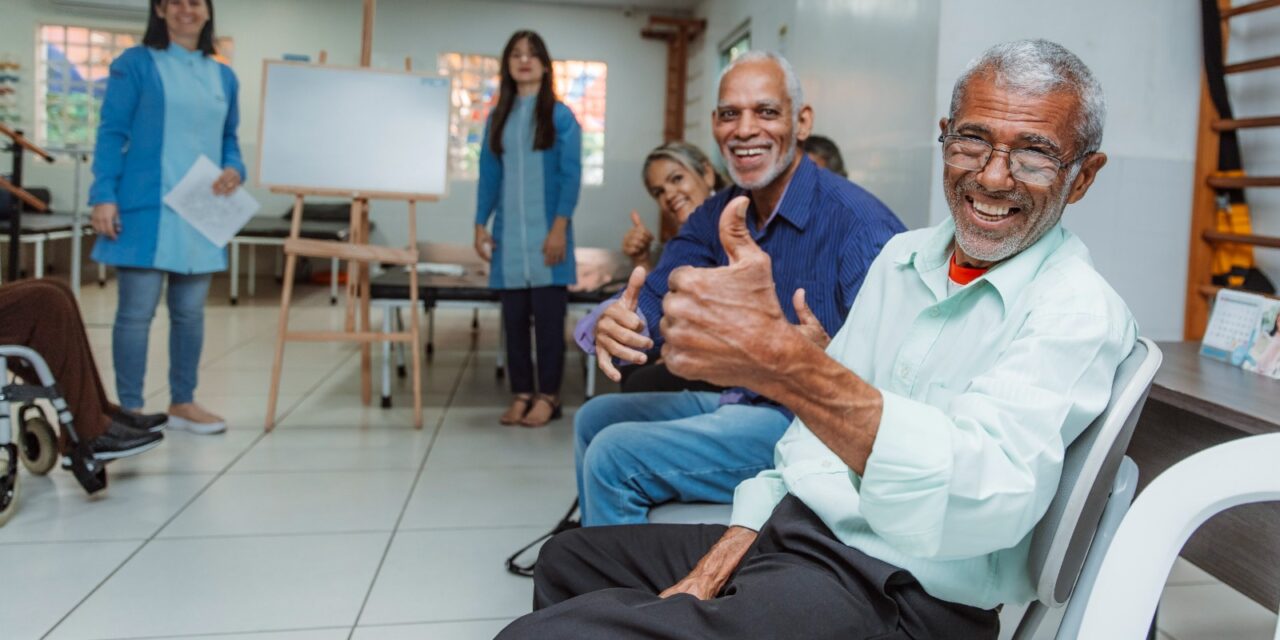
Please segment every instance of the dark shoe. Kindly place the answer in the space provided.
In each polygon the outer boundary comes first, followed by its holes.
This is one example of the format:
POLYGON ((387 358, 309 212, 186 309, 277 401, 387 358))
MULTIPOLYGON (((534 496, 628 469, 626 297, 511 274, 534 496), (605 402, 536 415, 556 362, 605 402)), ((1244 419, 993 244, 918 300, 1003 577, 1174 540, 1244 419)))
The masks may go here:
POLYGON ((163 434, 144 431, 118 421, 113 417, 107 431, 89 443, 95 459, 102 461, 113 460, 138 454, 158 446, 163 439, 163 434))
POLYGON ((142 414, 122 409, 117 409, 110 414, 113 420, 120 422, 135 429, 151 433, 156 433, 162 431, 168 426, 169 417, 166 413, 150 414, 142 414))

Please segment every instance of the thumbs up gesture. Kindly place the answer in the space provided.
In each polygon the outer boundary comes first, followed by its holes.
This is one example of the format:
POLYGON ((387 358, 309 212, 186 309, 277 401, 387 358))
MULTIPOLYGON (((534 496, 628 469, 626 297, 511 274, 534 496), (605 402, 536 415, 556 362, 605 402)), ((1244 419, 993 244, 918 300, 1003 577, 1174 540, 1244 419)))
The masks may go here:
POLYGON ((819 320, 806 304, 805 297, 805 292, 804 288, 798 288, 793 296, 793 305, 799 321, 798 329, 804 336, 819 347, 825 350, 831 339, 819 320))
POLYGON ((622 243, 622 250, 624 254, 632 258, 636 265, 647 264, 651 246, 654 240, 654 235, 645 225, 636 210, 632 210, 630 216, 633 226, 627 231, 622 243))
POLYGON ((627 285, 620 298, 605 310, 596 325, 595 341, 597 362, 600 369, 614 382, 621 381, 621 375, 613 363, 614 358, 637 364, 644 364, 647 360, 644 350, 652 348, 654 342, 640 332, 644 329, 644 320, 637 312, 640 291, 645 282, 646 270, 643 266, 637 266, 630 275, 627 285))
POLYGON ((719 225, 720 240, 728 258, 728 266, 713 268, 679 268, 669 278, 669 293, 664 299, 663 335, 665 339, 662 355, 670 371, 682 377, 705 380, 723 386, 745 386, 760 391, 774 370, 788 360, 782 350, 788 337, 796 336, 794 329, 788 322, 777 298, 770 257, 755 243, 746 224, 748 197, 741 196, 729 202, 721 215, 719 225))

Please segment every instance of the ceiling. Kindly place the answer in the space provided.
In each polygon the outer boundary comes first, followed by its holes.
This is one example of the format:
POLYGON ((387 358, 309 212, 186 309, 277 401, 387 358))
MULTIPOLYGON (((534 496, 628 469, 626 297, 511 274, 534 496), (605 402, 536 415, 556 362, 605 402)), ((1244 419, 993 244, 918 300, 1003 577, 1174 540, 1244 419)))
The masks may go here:
POLYGON ((703 0, 494 0, 508 3, 551 5, 645 11, 657 11, 692 14, 694 10, 703 0))

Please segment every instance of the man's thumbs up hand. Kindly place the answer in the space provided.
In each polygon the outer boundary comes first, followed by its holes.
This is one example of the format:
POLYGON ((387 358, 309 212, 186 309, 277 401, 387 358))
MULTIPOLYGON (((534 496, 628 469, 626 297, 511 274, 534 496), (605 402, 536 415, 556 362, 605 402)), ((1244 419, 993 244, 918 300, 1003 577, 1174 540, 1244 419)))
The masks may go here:
POLYGON ((636 364, 644 364, 648 358, 643 351, 653 347, 653 341, 641 333, 645 325, 643 319, 637 312, 640 293, 645 283, 646 271, 644 267, 637 266, 631 273, 626 288, 618 300, 606 308, 596 326, 595 342, 597 363, 601 370, 614 382, 621 381, 621 375, 613 363, 614 357, 636 364))
POLYGON ((811 311, 806 302, 804 288, 798 288, 793 295, 793 304, 799 323, 797 327, 804 336, 824 350, 832 340, 815 314, 811 311))
POLYGON ((738 196, 729 202, 723 211, 719 220, 719 237, 731 265, 750 260, 761 258, 768 259, 768 257, 752 238, 746 220, 747 211, 751 200, 746 196, 738 196))
POLYGON ((724 209, 719 220, 719 236, 728 261, 728 266, 716 268, 683 267, 672 272, 668 282, 670 291, 663 301, 662 333, 665 340, 662 353, 669 370, 682 377, 706 380, 722 386, 745 386, 757 390, 779 361, 771 348, 775 336, 792 332, 778 300, 772 273, 771 259, 752 239, 746 219, 749 200, 746 196, 733 199, 724 209))

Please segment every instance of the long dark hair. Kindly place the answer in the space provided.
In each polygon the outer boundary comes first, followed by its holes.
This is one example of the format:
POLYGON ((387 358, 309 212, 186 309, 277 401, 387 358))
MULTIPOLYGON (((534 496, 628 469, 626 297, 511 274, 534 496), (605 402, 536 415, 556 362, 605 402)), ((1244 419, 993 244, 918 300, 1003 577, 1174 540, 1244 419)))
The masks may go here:
MULTIPOLYGON (((170 44, 170 39, 167 24, 157 13, 158 9, 169 0, 152 0, 147 26, 143 39, 143 45, 156 49, 166 49, 170 44)), ((199 36, 197 47, 205 56, 211 56, 215 54, 214 41, 214 13, 213 0, 203 0, 208 10, 208 19, 199 36)))
POLYGON ((552 63, 543 39, 533 30, 519 30, 512 35, 504 48, 501 60, 501 79, 498 101, 492 112, 490 127, 489 146, 494 153, 501 155, 503 151, 502 140, 504 127, 513 107, 517 92, 517 86, 510 70, 510 58, 516 44, 521 40, 527 40, 533 53, 541 62, 544 68, 544 74, 536 100, 534 150, 546 150, 553 146, 556 133, 553 118, 553 111, 556 100, 554 91, 552 63))

